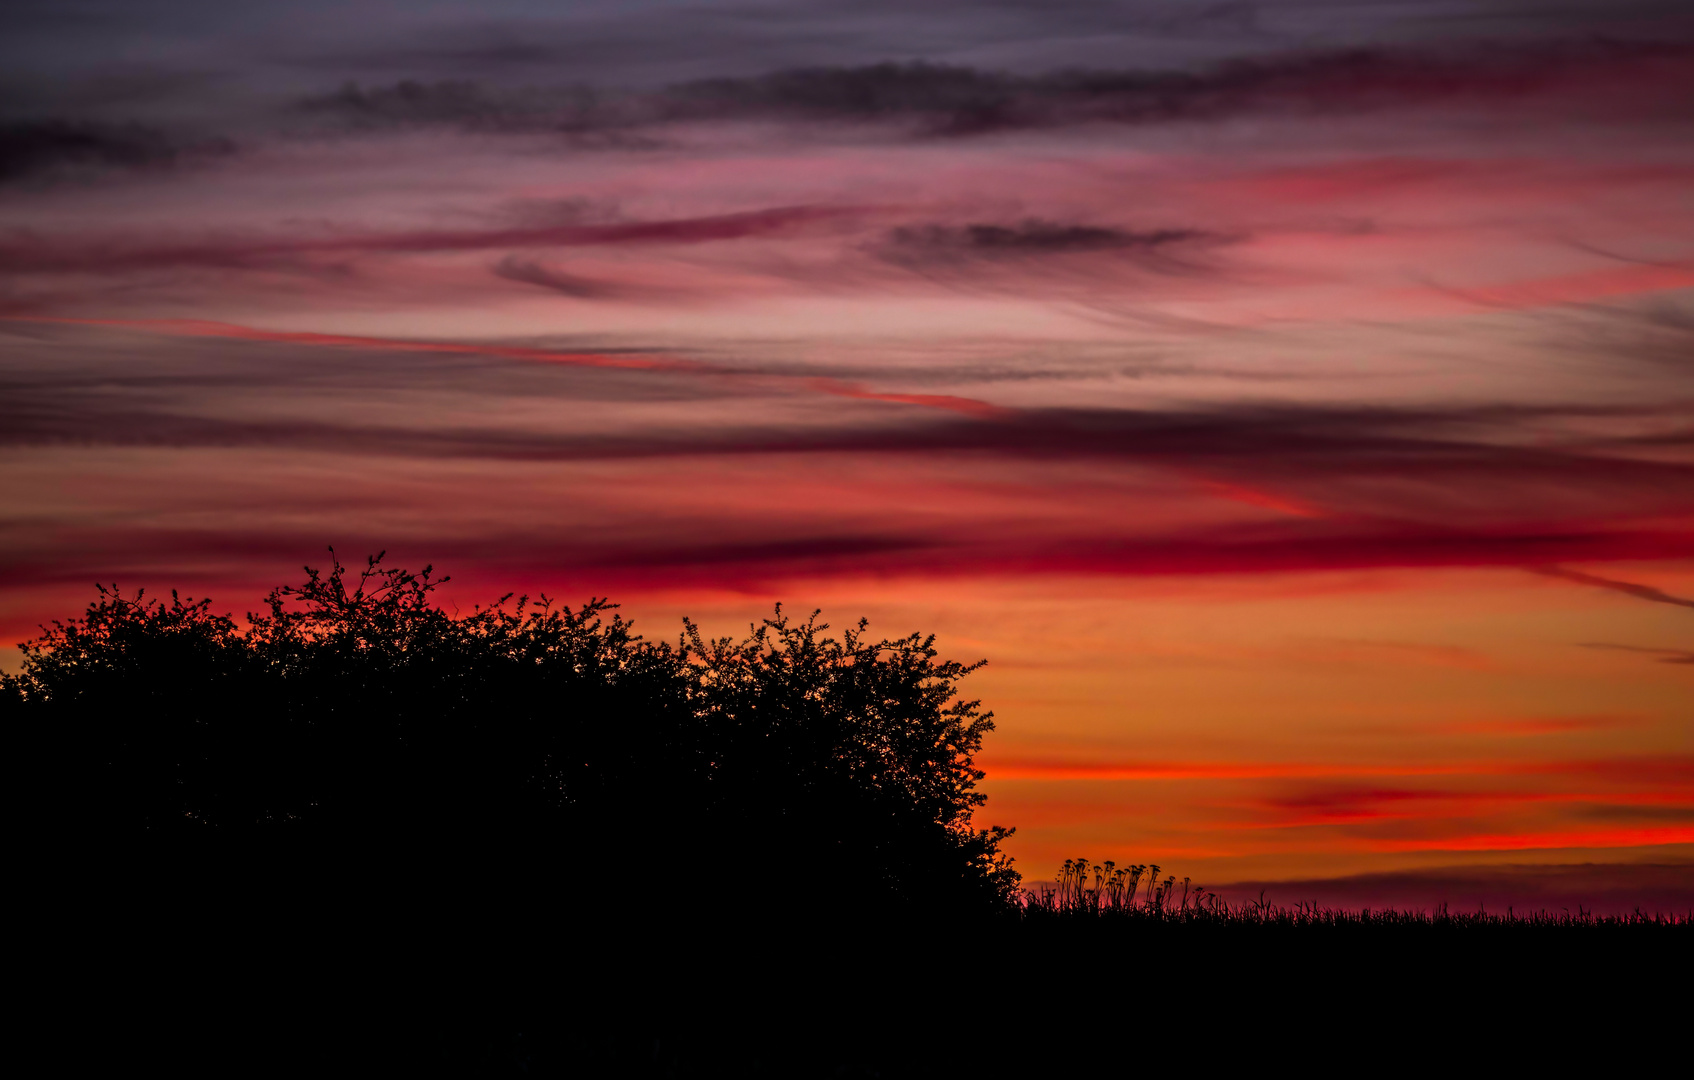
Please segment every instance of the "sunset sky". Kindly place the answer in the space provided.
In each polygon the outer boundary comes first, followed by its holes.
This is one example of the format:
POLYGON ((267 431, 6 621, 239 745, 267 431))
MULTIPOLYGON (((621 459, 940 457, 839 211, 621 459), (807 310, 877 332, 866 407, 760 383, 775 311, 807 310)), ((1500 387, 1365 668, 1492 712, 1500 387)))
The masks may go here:
POLYGON ((1159 864, 1210 883, 1470 865, 1694 860, 1694 16, 1683 3, 1461 0, 770 2, 8 2, 0 19, 0 641, 8 646, 83 608, 96 581, 205 595, 238 614, 335 550, 452 574, 446 598, 466 610, 508 591, 616 599, 650 637, 674 638, 684 615, 725 634, 784 606, 892 635, 933 630, 946 657, 990 662, 966 684, 995 713, 981 821, 1018 827, 1009 848, 1032 878, 1074 855, 1159 864))

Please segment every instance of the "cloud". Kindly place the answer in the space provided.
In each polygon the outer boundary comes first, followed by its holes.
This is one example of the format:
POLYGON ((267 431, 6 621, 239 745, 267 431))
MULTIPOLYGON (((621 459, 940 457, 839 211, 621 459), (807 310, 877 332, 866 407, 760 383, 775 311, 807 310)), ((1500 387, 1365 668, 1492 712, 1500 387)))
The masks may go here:
MULTIPOLYGON (((1694 556, 1694 535, 1595 531, 1586 535, 1549 536, 1534 533, 1426 536, 1414 531, 1356 529, 1315 536, 1297 530, 1185 529, 1149 536, 1113 536, 1056 525, 1037 536, 993 534, 990 521, 935 522, 900 514, 873 513, 857 524, 840 519, 835 533, 819 532, 831 519, 816 506, 795 504, 778 518, 767 514, 752 523, 732 513, 701 512, 683 529, 672 514, 659 523, 628 514, 612 519, 623 531, 605 539, 573 534, 573 525, 524 512, 534 529, 488 521, 473 537, 464 537, 457 518, 415 525, 361 528, 356 538, 375 548, 407 546, 439 564, 498 565, 511 573, 564 575, 603 591, 708 588, 763 591, 806 580, 892 576, 942 581, 961 578, 1154 577, 1273 574, 1401 567, 1519 566, 1552 547, 1596 557, 1679 558, 1694 556)), ((312 549, 325 525, 272 521, 260 514, 247 524, 220 514, 221 520, 170 527, 162 520, 141 533, 131 529, 108 530, 99 524, 55 526, 51 546, 21 533, 6 538, 0 584, 15 587, 49 581, 84 580, 155 562, 178 567, 201 557, 217 561, 253 547, 274 553, 312 549)), ((428 434, 350 439, 305 430, 306 448, 334 453, 430 450, 428 434)), ((216 424, 186 419, 179 427, 210 445, 216 424)), ((158 445, 170 446, 184 432, 161 424, 158 445)), ((484 479, 507 496, 512 482, 484 479)), ((789 490, 779 476, 771 475, 767 488, 789 490)), ((701 498, 711 489, 701 480, 694 494, 701 498)))
POLYGON ((439 124, 484 129, 570 133, 628 130, 678 123, 759 119, 831 124, 896 125, 915 135, 949 138, 1090 124, 1132 125, 1216 120, 1253 113, 1347 114, 1426 105, 1472 105, 1560 98, 1588 111, 1650 105, 1654 111, 1687 116, 1665 96, 1691 84, 1686 68, 1694 47, 1675 39, 1650 42, 1553 41, 1506 44, 1375 45, 1239 57, 1195 68, 1066 69, 1023 75, 948 63, 890 62, 863 65, 798 67, 750 77, 722 77, 682 82, 656 92, 608 93, 581 87, 505 89, 464 80, 408 81, 367 89, 354 85, 299 101, 300 110, 357 126, 439 124))
MULTIPOLYGON (((878 391, 859 383, 830 378, 733 368, 670 355, 641 353, 633 350, 575 350, 492 343, 473 343, 271 330, 205 320, 103 320, 13 316, 12 323, 26 326, 41 324, 133 329, 180 337, 285 344, 319 349, 362 350, 366 352, 475 356, 569 368, 599 368, 626 371, 667 372, 711 377, 719 381, 741 380, 770 387, 784 387, 837 397, 912 405, 983 419, 1003 417, 1008 412, 983 401, 959 396, 878 391)), ((496 433, 502 442, 506 433, 496 433)))
MULTIPOLYGON (((1319 405, 1009 409, 911 384, 871 386, 861 380, 667 354, 488 342, 410 340, 263 330, 215 323, 117 323, 100 329, 162 332, 154 363, 138 367, 134 340, 114 349, 91 329, 50 322, 10 323, 44 339, 33 350, 20 335, 0 389, 0 440, 10 447, 150 447, 217 450, 270 449, 370 459, 429 474, 441 463, 628 463, 630 473, 660 478, 699 468, 763 476, 757 496, 730 491, 697 507, 698 521, 679 534, 643 500, 627 509, 629 534, 603 545, 580 537, 487 536, 485 555, 577 569, 611 585, 701 584, 740 587, 810 576, 876 573, 935 576, 1266 574, 1389 567, 1515 566, 1694 557, 1694 532, 1688 529, 1694 465, 1596 450, 1588 436, 1595 423, 1658 423, 1666 412, 1588 406, 1375 408, 1319 405), (834 508, 806 495, 809 471, 849 460, 864 501, 834 508), (652 424, 650 413, 616 410, 615 403, 690 399, 700 408, 687 423, 652 424), (1052 512, 1007 522, 1005 498, 1039 498, 1052 512), (748 497, 794 511, 776 525, 744 515, 748 497), (823 394, 841 401, 827 412, 810 403, 799 420, 782 398, 823 394), (566 420, 596 402, 592 426, 566 420), (1055 483, 1065 492, 1061 510, 1043 493, 1055 483), (848 538, 818 547, 820 535, 848 538)), ((718 480, 690 481, 692 507, 718 480)), ((1686 653, 1664 650, 1666 662, 1687 663, 1686 653)))
MULTIPOLYGON (((1134 463, 1177 468, 1206 488, 1245 486, 1253 496, 1318 520, 1331 514, 1324 506, 1274 489, 1306 479, 1322 482, 1351 476, 1416 479, 1421 488, 1474 486, 1490 490, 1497 484, 1533 494, 1540 485, 1593 490, 1617 502, 1634 493, 1652 496, 1654 505, 1686 509, 1694 465, 1610 452, 1611 444, 1576 435, 1562 441, 1550 433, 1569 420, 1653 421, 1681 415, 1681 410, 1579 405, 1406 407, 1298 404, 1149 409, 1066 407, 1002 409, 956 397, 996 423, 914 413, 902 424, 849 424, 805 429, 746 424, 686 435, 662 431, 609 441, 549 435, 511 426, 487 431, 465 428, 441 435, 443 452, 497 443, 544 458, 850 453, 907 454, 967 453, 1038 462, 1134 463)), ((950 396, 876 389, 836 376, 831 368, 797 367, 788 372, 697 360, 661 350, 550 348, 496 341, 406 339, 269 330, 209 321, 30 319, 10 326, 140 330, 170 338, 221 339, 250 347, 287 346, 371 361, 390 353, 479 357, 484 379, 511 368, 602 367, 667 376, 703 376, 720 383, 742 379, 746 390, 777 390, 894 402, 950 396)), ((61 394, 62 362, 21 383, 2 406, 19 407, 30 394, 61 394)), ((289 365, 252 369, 230 357, 224 364, 266 385, 286 386, 295 377, 289 365)), ((145 409, 135 411, 130 424, 145 428, 152 420, 145 409)), ((88 438, 110 429, 102 422, 88 425, 88 438)), ((17 439, 21 428, 0 428, 17 439)))
POLYGON ((794 0, 738 2, 698 5, 656 4, 634 0, 618 5, 579 4, 553 7, 543 19, 533 11, 501 13, 501 4, 478 6, 477 17, 430 25, 423 33, 375 35, 350 50, 302 57, 302 62, 345 69, 544 75, 563 70, 626 84, 645 84, 687 76, 853 63, 891 56, 973 54, 986 50, 1027 63, 1058 48, 1069 55, 1158 57, 1169 54, 1168 37, 1220 39, 1225 45, 1259 44, 1264 36, 1252 29, 1260 14, 1256 5, 1228 3, 1198 7, 1182 0, 1137 0, 1133 4, 1057 0, 1036 4, 1021 0, 938 0, 919 6, 876 0, 794 0))
MULTIPOLYGON (((1596 87, 1627 86, 1643 73, 1588 71, 1610 54, 1645 58, 1690 39, 1690 19, 1677 5, 1647 0, 1598 5, 1496 4, 1489 0, 1335 5, 1244 3, 1197 4, 1183 0, 1027 3, 1022 0, 944 0, 922 5, 824 0, 679 4, 655 0, 540 5, 524 0, 469 5, 452 0, 400 17, 391 6, 362 0, 297 0, 282 17, 271 2, 229 6, 157 0, 141 10, 105 2, 76 4, 74 16, 26 17, 13 12, 36 5, 12 0, 0 46, 7 112, 127 118, 140 109, 171 117, 196 116, 236 131, 276 126, 264 110, 281 95, 317 103, 310 113, 333 127, 438 123, 488 129, 560 130, 571 119, 603 135, 662 122, 679 113, 854 121, 868 110, 904 117, 913 131, 996 130, 999 123, 1064 123, 1070 113, 1214 115, 1298 94, 1276 80, 1299 82, 1313 57, 1362 56, 1354 66, 1383 83, 1425 70, 1424 84, 1371 94, 1311 85, 1302 92, 1311 108, 1377 108, 1379 97, 1448 95, 1521 93, 1522 72, 1596 87), (1142 74, 1144 83, 1115 93, 1115 108, 1099 108, 1108 90, 1067 85, 1059 73, 1142 74), (882 61, 927 57, 946 69, 988 73, 975 82, 911 72, 879 75, 882 61), (513 87, 563 79, 595 85, 585 104, 569 87, 531 91, 513 87), (350 93, 323 91, 351 77, 367 82, 350 93), (1251 68, 1248 77, 1229 73, 1229 57, 1251 68)), ((1677 110, 1678 94, 1666 92, 1656 107, 1677 110)), ((296 108, 285 123, 297 127, 305 114, 296 108)))
POLYGON ((925 63, 794 70, 748 79, 717 79, 681 85, 666 92, 656 113, 668 120, 765 116, 844 122, 909 122, 931 135, 953 136, 1098 123, 1135 124, 1212 120, 1259 112, 1345 114, 1433 104, 1474 104, 1569 94, 1595 84, 1612 93, 1654 94, 1666 83, 1689 84, 1686 64, 1694 49, 1683 43, 1600 44, 1556 42, 1542 45, 1354 48, 1234 59, 1195 70, 1066 70, 1028 76, 925 63))
POLYGON ((326 233, 317 236, 215 235, 199 241, 153 241, 115 237, 88 244, 17 232, 0 243, 0 271, 17 274, 74 273, 117 273, 187 267, 225 270, 274 267, 319 257, 476 251, 521 248, 608 247, 631 245, 692 245, 793 233, 811 226, 857 217, 865 211, 854 207, 788 206, 749 211, 691 217, 598 223, 531 224, 499 228, 378 232, 326 233))
MULTIPOLYGON (((166 421, 193 444, 193 432, 246 444, 337 443, 437 456, 570 460, 718 455, 870 454, 902 457, 968 454, 1041 465, 1142 466, 1168 470, 1208 494, 1269 508, 1312 528, 1391 522, 1404 530, 1417 521, 1427 542, 1520 526, 1527 514, 1546 524, 1542 536, 1583 536, 1608 515, 1688 512, 1694 464, 1616 453, 1606 441, 1554 434, 1571 420, 1653 423, 1680 411, 1586 406, 1394 407, 1246 404, 1164 409, 1008 408, 915 387, 872 387, 813 366, 783 370, 701 361, 659 350, 549 348, 501 342, 420 340, 268 330, 202 321, 91 321, 97 327, 244 343, 243 348, 289 346, 307 357, 322 349, 370 364, 386 353, 474 358, 482 381, 530 368, 523 395, 577 393, 576 385, 547 380, 546 369, 605 368, 662 381, 693 377, 723 393, 804 393, 930 408, 909 411, 897 424, 870 412, 861 421, 802 428, 756 423, 592 437, 516 426, 362 430, 322 424, 316 417, 256 426, 210 421, 183 424, 193 409, 193 390, 185 385, 152 407, 133 401, 107 402, 60 381, 71 374, 62 361, 18 382, 0 407, 13 415, 0 430, 14 445, 34 438, 113 439, 148 437, 166 421), (56 430, 38 427, 23 414, 37 406, 58 417, 56 430)), ((235 375, 286 388, 303 359, 254 369, 231 353, 219 378, 235 375)), ((15 327, 83 325, 79 320, 12 321, 15 327)))
POLYGON ((1128 229, 1093 223, 1057 222, 1033 218, 1011 223, 918 224, 895 227, 867 249, 880 260, 938 282, 998 288, 1017 295, 1039 294, 1063 285, 1093 294, 1105 287, 1119 287, 1126 273, 1189 277, 1210 273, 1215 269, 1200 257, 1235 238, 1193 228, 1128 229))
POLYGON ((577 149, 605 148, 609 149, 654 148, 661 145, 643 131, 665 121, 647 99, 625 92, 583 85, 511 87, 461 78, 428 82, 406 78, 393 84, 369 86, 350 81, 332 93, 308 95, 293 102, 292 111, 299 118, 323 124, 343 134, 365 134, 390 130, 449 128, 488 134, 528 135, 543 134, 557 137, 577 149))
POLYGON ((538 286, 571 297, 583 299, 623 299, 642 291, 617 283, 585 278, 548 268, 535 261, 510 255, 500 261, 492 270, 496 277, 516 282, 538 286))
POLYGON ((1363 788, 1331 788, 1313 789, 1295 794, 1268 797, 1258 800, 1260 806, 1276 812, 1298 812, 1302 823, 1340 821, 1355 821, 1416 813, 1412 804, 1452 799, 1455 793, 1439 790, 1367 787, 1363 788))
POLYGON ((225 140, 211 140, 184 146, 156 130, 136 124, 120 125, 44 120, 0 124, 0 183, 49 180, 96 175, 107 171, 170 167, 186 156, 203 157, 230 153, 234 147, 225 140))
MULTIPOLYGON (((1605 792, 1551 790, 1544 785, 1522 788, 1458 786, 1418 788, 1320 785, 1284 794, 1258 795, 1245 801, 1260 828, 1301 828, 1339 824, 1367 824, 1395 819, 1418 819, 1444 829, 1446 823, 1473 819, 1515 805, 1540 804, 1569 819, 1694 822, 1694 805, 1675 787, 1649 770, 1620 771, 1609 777, 1605 792)), ((1525 770, 1514 764, 1491 766, 1485 762, 1455 762, 1450 776, 1459 777, 1467 774, 1524 775, 1525 770)), ((1565 771, 1556 761, 1531 766, 1528 774, 1550 775, 1565 771)))
POLYGON ((1559 567, 1537 567, 1535 572, 1546 576, 1594 586, 1650 601, 1685 607, 1694 608, 1694 601, 1670 595, 1655 587, 1596 576, 1559 567))
POLYGON ((1056 256, 1109 254, 1174 269, 1181 267, 1174 252, 1201 244, 1222 241, 1218 235, 1194 229, 1159 229, 1139 231, 1089 224, 1069 224, 1030 219, 1014 224, 975 223, 956 226, 946 225, 901 226, 888 231, 880 250, 881 257, 901 265, 955 264, 968 260, 999 260, 1056 256))
POLYGON ((504 86, 472 80, 404 81, 376 86, 348 85, 296 101, 296 112, 358 129, 428 125, 565 135, 612 134, 675 124, 753 120, 839 125, 893 125, 914 136, 957 137, 1088 124, 1134 125, 1203 122, 1253 113, 1361 113, 1410 107, 1571 100, 1582 110, 1652 107, 1653 112, 1687 115, 1666 98, 1692 85, 1686 68, 1694 47, 1673 37, 1659 41, 1425 42, 1267 52, 1193 66, 1162 66, 1151 55, 1140 68, 1063 68, 1029 74, 926 61, 791 67, 763 74, 683 81, 659 90, 608 90, 591 86, 504 86))
POLYGON ((1580 647, 1592 649, 1630 652, 1654 657, 1661 663, 1677 665, 1694 665, 1694 650, 1687 650, 1637 646, 1615 643, 1594 642, 1581 643, 1580 647))
POLYGON ((427 83, 409 79, 385 86, 367 88, 350 81, 333 93, 308 96, 296 102, 294 107, 305 116, 324 116, 357 128, 451 125, 476 129, 519 130, 563 126, 566 115, 594 109, 596 99, 590 90, 502 89, 467 80, 446 80, 427 83))

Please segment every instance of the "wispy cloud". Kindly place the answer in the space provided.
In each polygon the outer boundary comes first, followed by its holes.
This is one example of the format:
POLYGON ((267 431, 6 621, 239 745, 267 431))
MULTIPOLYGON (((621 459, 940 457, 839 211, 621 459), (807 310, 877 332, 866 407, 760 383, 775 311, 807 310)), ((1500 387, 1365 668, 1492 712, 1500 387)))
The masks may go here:
MULTIPOLYGON (((1282 511, 1315 527, 1325 519, 1413 521, 1426 516, 1416 506, 1435 508, 1429 523, 1453 528, 1447 498, 1476 501, 1469 525, 1525 514, 1556 521, 1564 514, 1558 500, 1576 490, 1591 492, 1588 513, 1611 503, 1622 514, 1686 511, 1689 501, 1676 493, 1694 489, 1694 464, 1630 454, 1578 431, 1559 438, 1558 429, 1587 422, 1675 420, 1683 409, 1579 405, 1415 407, 1235 404, 1185 408, 1010 407, 914 388, 869 386, 861 378, 837 376, 828 366, 771 371, 768 365, 696 359, 671 350, 552 348, 511 342, 383 337, 274 330, 200 320, 95 320, 35 318, 10 325, 140 331, 171 337, 289 346, 367 357, 406 353, 483 358, 485 378, 498 378, 504 364, 615 369, 661 377, 694 377, 748 392, 813 393, 858 400, 935 405, 946 411, 994 418, 992 425, 921 412, 900 423, 833 424, 825 428, 790 428, 752 422, 706 429, 585 438, 509 426, 415 433, 393 428, 371 436, 437 447, 432 453, 476 456, 488 449, 542 460, 701 455, 837 454, 926 455, 964 452, 1032 462, 1153 465, 1175 471, 1209 492, 1282 511), (1350 491, 1344 504, 1329 506, 1331 484, 1356 477, 1377 480, 1374 509, 1370 492, 1350 491), (1379 482, 1398 479, 1412 481, 1397 491, 1379 482)), ((99 397, 51 403, 52 396, 86 392, 47 372, 16 383, 7 403, 17 410, 32 398, 76 428, 61 434, 83 440, 146 431, 158 414, 182 420, 193 387, 179 386, 180 402, 159 401, 159 414, 128 400, 126 423, 76 421, 79 408, 102 411, 99 397)), ((291 368, 223 365, 212 384, 236 378, 268 386, 288 386, 291 368)), ((1686 607, 1686 602, 1653 589, 1544 566, 1539 571, 1686 607)), ((256 440, 287 439, 288 424, 280 421, 256 440)), ((34 437, 21 421, 6 427, 13 442, 34 437)), ((304 424, 317 440, 341 428, 304 424)), ((350 442, 367 437, 345 428, 350 442)))
POLYGON ((1560 567, 1540 567, 1534 571, 1540 574, 1581 584, 1589 585, 1654 602, 1694 608, 1694 600, 1677 597, 1651 586, 1602 577, 1560 567))
POLYGON ((894 264, 922 270, 966 270, 974 263, 1003 263, 1020 260, 1053 260, 1078 257, 1104 257, 1132 261, 1137 267, 1167 273, 1198 273, 1201 269, 1194 256, 1227 241, 1222 236, 1196 229, 1169 228, 1140 231, 1096 224, 1064 223, 1033 219, 1007 224, 990 223, 905 225, 890 230, 876 249, 880 257, 894 264))
MULTIPOLYGON (((1515 566, 1551 549, 1591 558, 1694 558, 1694 535, 1597 532, 1585 535, 1430 535, 1359 532, 1316 538, 1292 536, 1250 539, 1200 532, 1124 540, 1079 534, 975 543, 955 530, 915 530, 912 535, 819 540, 805 535, 782 541, 749 538, 715 542, 701 536, 624 538, 602 544, 527 535, 486 535, 466 547, 442 532, 426 545, 443 564, 455 557, 588 575, 602 587, 634 590, 720 588, 766 591, 801 581, 860 578, 867 574, 941 581, 971 578, 1035 580, 1045 576, 1155 577, 1174 578, 1217 575, 1258 575, 1398 568, 1515 566)), ((145 550, 113 537, 85 567, 63 546, 30 558, 15 546, 0 577, 9 585, 100 576, 102 561, 127 566, 145 550)), ((240 526, 221 526, 200 532, 156 533, 170 562, 244 549, 260 538, 244 536, 240 526)), ((288 534, 270 532, 262 547, 279 556, 290 550, 308 550, 318 539, 310 529, 288 534)), ((716 520, 719 531, 747 533, 753 526, 716 520)), ((783 532, 803 533, 804 520, 784 523, 783 532)), ((1691 663, 1688 654, 1673 654, 1666 663, 1691 663)), ((323 450, 344 450, 346 443, 325 443, 323 450)), ((373 534, 367 540, 377 547, 386 541, 373 534)))
POLYGON ((582 299, 625 299, 652 294, 652 290, 611 281, 586 278, 548 267, 536 260, 509 255, 494 266, 493 273, 499 278, 540 287, 567 296, 582 299))
POLYGON ((861 216, 864 210, 853 207, 791 206, 709 216, 588 224, 575 222, 505 228, 335 233, 313 236, 216 235, 191 242, 110 236, 91 242, 16 234, 0 243, 0 271, 16 274, 80 273, 119 273, 189 267, 229 270, 283 265, 306 257, 480 251, 518 248, 611 247, 630 245, 693 245, 791 233, 809 226, 861 216))
POLYGON ((1581 643, 1582 648, 1636 653, 1655 658, 1661 663, 1677 665, 1694 665, 1694 650, 1641 646, 1602 642, 1581 643))

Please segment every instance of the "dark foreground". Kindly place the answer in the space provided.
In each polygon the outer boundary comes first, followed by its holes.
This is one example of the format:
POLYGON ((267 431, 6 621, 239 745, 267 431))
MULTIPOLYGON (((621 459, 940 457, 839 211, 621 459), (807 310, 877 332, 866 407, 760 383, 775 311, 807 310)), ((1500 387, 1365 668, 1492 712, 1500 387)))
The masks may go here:
POLYGON ((1632 1063, 1681 1037, 1694 928, 1684 922, 1300 917, 1160 918, 1046 911, 999 918, 897 915, 835 902, 824 883, 783 880, 724 894, 705 881, 664 882, 650 861, 633 859, 627 876, 580 892, 504 854, 486 859, 318 861, 294 856, 135 859, 134 854, 66 870, 64 901, 37 923, 47 959, 35 999, 67 1064, 179 1072, 580 1076, 968 1076, 1231 1067, 1393 1070, 1414 1062, 1516 1069, 1531 1061, 1632 1063))
POLYGON ((32 850, 13 860, 12 1025, 49 1070, 73 1075, 816 1076, 1126 1075, 1144 1072, 1508 1070, 1600 1060, 1609 1071, 1649 1064, 1686 1026, 1689 922, 1390 917, 1220 908, 1157 868, 1067 861, 1055 890, 1030 905, 1001 846, 1009 829, 975 829, 977 753, 991 719, 956 687, 976 666, 941 660, 929 636, 882 639, 776 613, 741 639, 705 639, 690 625, 676 646, 644 641, 601 600, 574 610, 519 601, 461 615, 438 608, 431 576, 380 569, 376 558, 354 576, 340 566, 270 596, 269 613, 239 623, 196 600, 159 603, 103 589, 83 619, 57 625, 26 648, 23 674, 0 680, 0 716, 13 734, 14 831, 32 850), (726 866, 767 865, 756 880, 728 877, 726 866))

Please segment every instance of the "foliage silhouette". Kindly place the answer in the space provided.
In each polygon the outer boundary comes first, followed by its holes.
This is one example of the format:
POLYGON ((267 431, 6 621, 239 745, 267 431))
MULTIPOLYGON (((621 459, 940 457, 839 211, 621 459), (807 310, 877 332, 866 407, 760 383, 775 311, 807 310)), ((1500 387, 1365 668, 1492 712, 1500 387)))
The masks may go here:
POLYGON ((1016 898, 1019 877, 999 848, 1009 829, 972 830, 971 814, 983 804, 972 759, 993 723, 977 702, 957 699, 957 683, 979 666, 938 660, 933 637, 872 640, 863 621, 836 639, 814 614, 802 623, 778 610, 743 639, 709 639, 689 622, 675 645, 645 641, 605 598, 574 608, 510 597, 461 617, 442 611, 433 594, 446 578, 382 567, 380 554, 352 574, 333 556, 327 574, 308 567, 303 584, 275 589, 244 627, 203 600, 152 600, 103 586, 82 619, 54 625, 24 647, 24 671, 4 680, 4 703, 45 745, 37 757, 53 775, 39 812, 101 840, 283 839, 323 851, 427 851, 431 859, 491 850, 564 876, 570 866, 645 875, 632 889, 661 892, 702 874, 721 875, 734 850, 825 866, 840 895, 907 906, 1004 907, 1016 898))

